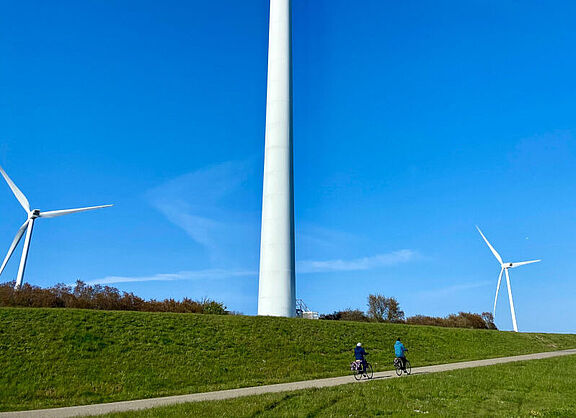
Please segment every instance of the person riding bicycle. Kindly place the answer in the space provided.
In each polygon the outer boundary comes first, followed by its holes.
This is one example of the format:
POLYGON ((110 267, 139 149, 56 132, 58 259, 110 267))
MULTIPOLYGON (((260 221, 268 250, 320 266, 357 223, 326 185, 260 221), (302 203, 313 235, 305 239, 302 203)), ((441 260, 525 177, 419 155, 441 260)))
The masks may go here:
POLYGON ((355 358, 355 359, 361 361, 362 368, 359 372, 363 374, 365 374, 365 373, 367 369, 367 362, 365 358, 367 354, 367 353, 360 342, 358 342, 354 350, 355 358))
POLYGON ((395 353, 396 357, 400 359, 403 372, 404 371, 406 371, 406 359, 405 352, 408 351, 403 344, 400 339, 401 338, 398 338, 394 346, 395 353))

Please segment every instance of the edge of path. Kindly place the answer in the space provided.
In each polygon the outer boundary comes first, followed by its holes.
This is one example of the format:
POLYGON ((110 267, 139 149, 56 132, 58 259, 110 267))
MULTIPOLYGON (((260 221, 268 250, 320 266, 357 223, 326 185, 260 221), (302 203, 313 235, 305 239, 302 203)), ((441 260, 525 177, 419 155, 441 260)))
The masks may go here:
MULTIPOLYGON (((242 388, 154 398, 77 406, 22 411, 0 412, 0 418, 18 418, 23 417, 42 418, 88 416, 145 409, 182 403, 231 399, 246 396, 314 388, 321 388, 356 383, 363 383, 378 379, 392 378, 397 377, 394 370, 377 372, 371 380, 354 381, 351 375, 336 377, 242 388)), ((576 355, 576 349, 564 350, 478 360, 452 363, 412 368, 412 374, 415 375, 486 366, 521 361, 542 359, 570 355, 576 355)))

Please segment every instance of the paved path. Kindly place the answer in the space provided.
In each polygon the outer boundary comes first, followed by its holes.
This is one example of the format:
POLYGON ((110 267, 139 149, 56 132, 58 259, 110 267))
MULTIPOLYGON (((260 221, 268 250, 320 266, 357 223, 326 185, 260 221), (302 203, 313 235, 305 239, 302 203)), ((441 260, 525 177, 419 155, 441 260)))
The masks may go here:
MULTIPOLYGON (((329 378, 245 388, 155 398, 100 404, 38 410, 0 413, 0 418, 9 417, 28 417, 35 418, 87 416, 116 412, 129 411, 190 402, 230 399, 245 396, 288 391, 311 388, 320 388, 355 383, 351 374, 343 377, 329 378)), ((543 359, 568 355, 576 355, 576 349, 566 350, 472 361, 413 368, 412 375, 425 374, 430 373, 485 366, 528 360, 543 359)), ((372 380, 364 379, 357 383, 369 382, 373 380, 397 377, 394 371, 375 372, 372 380)))

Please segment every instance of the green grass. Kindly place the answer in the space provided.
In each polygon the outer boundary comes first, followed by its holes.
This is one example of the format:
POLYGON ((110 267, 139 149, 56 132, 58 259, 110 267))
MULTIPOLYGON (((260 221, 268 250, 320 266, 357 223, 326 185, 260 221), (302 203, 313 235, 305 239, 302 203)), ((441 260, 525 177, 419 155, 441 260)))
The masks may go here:
POLYGON ((234 388, 347 374, 354 344, 361 340, 370 354, 370 361, 377 370, 389 369, 393 358, 392 345, 400 335, 409 349, 411 362, 416 366, 554 350, 576 347, 576 335, 540 334, 518 334, 506 332, 379 324, 277 318, 129 312, 110 312, 64 309, 32 309, 0 308, 0 410, 18 410, 106 402, 234 388))
POLYGON ((493 366, 377 381, 361 384, 352 384, 329 388, 315 389, 247 397, 223 401, 190 403, 135 412, 105 415, 110 418, 180 417, 185 416, 243 417, 267 416, 274 417, 375 416, 382 415, 477 416, 576 416, 576 355, 554 359, 537 360, 493 366))

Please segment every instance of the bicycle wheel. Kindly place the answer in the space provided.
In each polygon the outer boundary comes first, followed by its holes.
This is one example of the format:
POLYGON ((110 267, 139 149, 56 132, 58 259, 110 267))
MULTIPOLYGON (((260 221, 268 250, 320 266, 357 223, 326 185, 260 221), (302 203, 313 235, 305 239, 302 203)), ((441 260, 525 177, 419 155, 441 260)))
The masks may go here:
POLYGON ((355 369, 354 369, 353 373, 355 380, 359 381, 362 377, 362 375, 361 370, 360 372, 357 368, 355 369))
POLYGON ((396 371, 397 376, 401 376, 402 374, 402 369, 400 363, 395 361, 394 363, 395 369, 395 373, 396 371))
POLYGON ((406 361, 406 365, 405 363, 406 374, 410 375, 411 373, 411 366, 409 361, 407 359, 406 361))
POLYGON ((371 364, 369 362, 367 365, 366 371, 366 375, 368 379, 372 379, 373 377, 373 368, 371 364))

